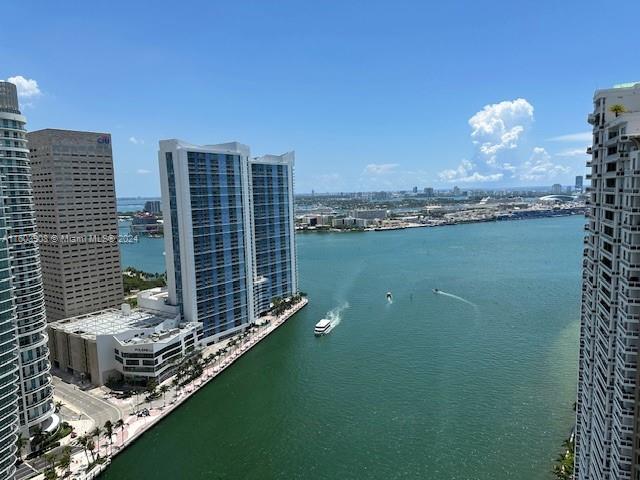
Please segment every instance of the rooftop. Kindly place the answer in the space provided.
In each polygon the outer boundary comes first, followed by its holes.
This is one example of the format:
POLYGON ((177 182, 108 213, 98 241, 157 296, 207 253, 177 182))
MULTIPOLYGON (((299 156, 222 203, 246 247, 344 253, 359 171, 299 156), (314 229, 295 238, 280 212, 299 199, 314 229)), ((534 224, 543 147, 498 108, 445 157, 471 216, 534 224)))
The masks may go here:
POLYGON ((125 307, 122 309, 111 308, 92 313, 65 319, 55 322, 49 324, 50 327, 58 330, 92 339, 99 335, 115 335, 126 332, 132 329, 138 329, 153 328, 172 318, 143 310, 130 310, 125 307))

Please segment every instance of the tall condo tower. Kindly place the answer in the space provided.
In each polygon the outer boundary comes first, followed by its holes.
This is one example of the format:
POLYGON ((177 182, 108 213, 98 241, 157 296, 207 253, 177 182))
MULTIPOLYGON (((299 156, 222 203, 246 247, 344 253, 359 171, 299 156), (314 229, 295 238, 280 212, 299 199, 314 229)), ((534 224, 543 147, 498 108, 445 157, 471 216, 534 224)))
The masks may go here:
POLYGON ((582 480, 620 480, 640 478, 640 429, 638 359, 640 321, 640 82, 596 91, 594 98, 594 112, 587 117, 593 128, 593 145, 586 151, 592 156, 586 165, 591 168, 591 187, 587 189, 589 208, 587 218, 584 258, 580 340, 580 354, 577 399, 576 450, 576 478, 582 480))
POLYGON ((3 140, 0 157, 0 184, 4 201, 4 211, 8 236, 9 264, 11 270, 16 319, 16 332, 19 349, 18 365, 19 409, 19 420, 21 428, 25 430, 38 426, 44 429, 53 428, 58 419, 54 414, 53 393, 48 356, 44 299, 31 184, 31 170, 25 130, 26 118, 20 114, 15 85, 0 81, 0 126, 3 140))
POLYGON ((186 321, 198 321, 203 323, 203 337, 209 344, 246 327, 253 317, 252 286, 252 267, 250 216, 248 205, 248 187, 247 164, 250 147, 237 143, 217 145, 195 146, 176 140, 160 141, 160 171, 164 218, 165 246, 169 302, 179 305, 186 321))
POLYGON ((267 155, 251 159, 249 163, 249 177, 252 219, 252 232, 254 260, 254 293, 255 311, 259 314, 268 310, 271 302, 275 297, 286 298, 298 292, 297 267, 297 259, 295 249, 295 223, 293 207, 293 181, 294 153, 290 152, 282 155, 267 155))
POLYGON ((293 216, 293 153, 250 159, 250 147, 236 142, 216 145, 195 146, 178 140, 160 141, 159 158, 164 219, 165 245, 169 302, 180 306, 185 320, 203 322, 203 341, 210 344, 247 327, 256 317, 267 310, 272 297, 285 297, 297 293, 297 276, 293 216))
POLYGON ((111 139, 110 134, 50 129, 45 129, 28 133, 33 182, 33 189, 38 231, 41 239, 40 248, 47 319, 53 321, 119 306, 124 298, 118 239, 118 228, 111 139))
MULTIPOLYGON (((19 376, 17 333, 11 274, 10 257, 7 239, 7 214, 4 204, 4 192, 0 181, 0 478, 13 478, 15 473, 16 436, 19 424, 18 416, 20 387, 19 376)), ((24 120, 17 124, 16 119, 19 115, 16 88, 13 84, 0 81, 0 157, 10 154, 16 146, 23 146, 25 135, 23 126, 24 120)))

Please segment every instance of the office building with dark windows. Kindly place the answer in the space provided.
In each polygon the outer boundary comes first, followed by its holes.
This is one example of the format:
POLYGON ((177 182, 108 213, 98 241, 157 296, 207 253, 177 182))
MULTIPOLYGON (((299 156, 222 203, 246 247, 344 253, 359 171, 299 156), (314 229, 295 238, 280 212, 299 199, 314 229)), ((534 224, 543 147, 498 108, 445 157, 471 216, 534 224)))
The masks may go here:
POLYGON ((251 159, 249 146, 235 142, 216 145, 195 146, 178 140, 160 141, 159 159, 164 220, 165 246, 167 270, 168 303, 179 306, 185 321, 202 323, 202 339, 208 345, 244 329, 269 308, 273 297, 287 297, 297 293, 297 280, 293 212, 293 153, 251 159))
POLYGON ((53 321, 119 306, 124 299, 120 255, 112 149, 110 134, 52 129, 45 129, 28 133, 32 170, 34 201, 38 228, 47 320, 53 321))

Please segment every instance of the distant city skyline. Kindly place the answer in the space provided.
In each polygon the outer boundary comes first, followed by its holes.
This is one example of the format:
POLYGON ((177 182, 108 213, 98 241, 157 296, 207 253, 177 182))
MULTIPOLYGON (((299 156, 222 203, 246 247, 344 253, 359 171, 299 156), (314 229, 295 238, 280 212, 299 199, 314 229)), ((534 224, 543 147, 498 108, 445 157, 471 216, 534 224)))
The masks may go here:
MULTIPOLYGON (((296 150, 296 192, 334 191, 410 190, 413 186, 443 188, 481 188, 561 183, 572 186, 575 176, 584 174, 591 134, 583 122, 594 89, 637 80, 624 62, 584 74, 585 65, 611 52, 588 28, 594 10, 581 2, 542 2, 533 10, 501 0, 490 4, 430 5, 410 1, 390 9, 385 3, 319 5, 291 3, 266 4, 245 1, 232 4, 185 5, 168 16, 161 4, 155 9, 116 1, 98 16, 74 5, 44 4, 30 0, 5 6, 9 17, 28 17, 32 32, 25 37, 18 22, 5 25, 6 36, 21 39, 21 54, 16 56, 10 44, 0 46, 0 79, 9 79, 20 87, 22 108, 30 118, 30 129, 54 128, 112 132, 117 196, 158 196, 157 141, 175 134, 204 144, 209 138, 253 144, 256 153, 296 150), (184 35, 157 35, 175 21, 191 25, 184 35), (56 38, 56 50, 42 48, 49 38, 56 38), (211 29, 211 18, 224 18, 211 29)), ((614 9, 599 9, 599 19, 606 24, 619 21, 614 9)), ((632 30, 618 30, 619 41, 632 43, 632 30)), ((631 15, 640 7, 630 4, 631 15)))

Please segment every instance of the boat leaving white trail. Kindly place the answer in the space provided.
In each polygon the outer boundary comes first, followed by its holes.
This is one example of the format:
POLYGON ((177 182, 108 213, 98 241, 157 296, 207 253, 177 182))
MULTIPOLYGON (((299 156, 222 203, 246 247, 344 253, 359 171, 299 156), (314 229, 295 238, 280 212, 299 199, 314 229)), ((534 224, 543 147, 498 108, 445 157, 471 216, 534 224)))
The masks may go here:
POLYGON ((327 313, 325 318, 330 321, 330 325, 324 332, 325 335, 332 331, 335 327, 341 323, 342 317, 342 312, 349 308, 349 304, 350 303, 346 302, 341 305, 331 310, 327 313))
POLYGON ((453 294, 448 293, 438 289, 434 289, 433 292, 438 295, 441 295, 449 297, 467 304, 477 309, 477 305, 463 298, 453 294))

